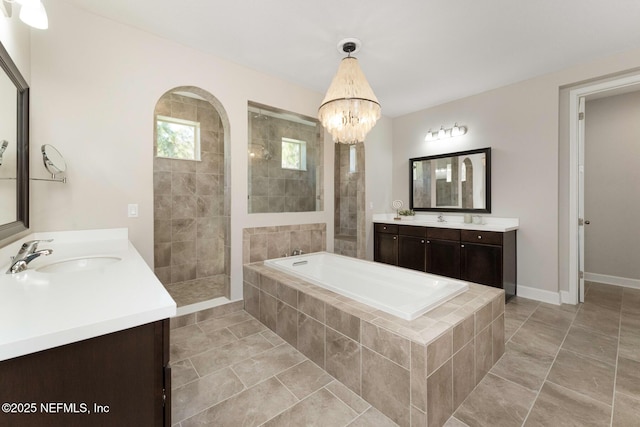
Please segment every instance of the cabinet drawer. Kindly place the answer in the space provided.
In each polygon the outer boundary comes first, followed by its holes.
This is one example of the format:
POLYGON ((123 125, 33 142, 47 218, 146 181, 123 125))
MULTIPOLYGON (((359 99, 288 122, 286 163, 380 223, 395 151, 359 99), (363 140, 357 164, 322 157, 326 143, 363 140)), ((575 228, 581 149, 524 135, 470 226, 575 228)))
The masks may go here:
POLYGON ((421 237, 426 237, 427 235, 426 229, 425 227, 415 226, 399 225, 398 228, 398 232, 401 236, 402 235, 421 237))
POLYGON ((375 224, 375 232, 383 233, 398 234, 398 225, 388 224, 375 224))
POLYGON ((503 241, 503 233, 497 232, 484 231, 466 230, 461 230, 461 242, 480 243, 498 245, 502 245, 503 241))
POLYGON ((431 239, 437 239, 459 241, 460 239, 460 229, 436 228, 427 228, 427 237, 431 239))

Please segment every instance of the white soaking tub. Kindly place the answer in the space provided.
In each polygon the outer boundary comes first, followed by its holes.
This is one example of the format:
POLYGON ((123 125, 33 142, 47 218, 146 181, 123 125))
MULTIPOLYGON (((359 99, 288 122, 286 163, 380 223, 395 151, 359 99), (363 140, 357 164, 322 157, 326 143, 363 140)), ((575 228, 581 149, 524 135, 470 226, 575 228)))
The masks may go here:
POLYGON ((388 265, 344 256, 326 252, 317 252, 303 255, 266 260, 265 265, 300 278, 306 281, 366 304, 406 320, 412 320, 469 289, 466 282, 388 265))

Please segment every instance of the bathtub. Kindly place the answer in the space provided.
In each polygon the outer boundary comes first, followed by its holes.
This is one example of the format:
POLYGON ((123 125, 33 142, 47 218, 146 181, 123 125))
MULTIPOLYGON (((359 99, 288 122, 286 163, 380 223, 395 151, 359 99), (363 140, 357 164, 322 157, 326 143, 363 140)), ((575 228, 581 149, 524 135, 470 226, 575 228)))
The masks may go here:
POLYGON ((412 320, 469 289, 468 283, 462 281, 378 263, 325 252, 317 252, 303 255, 265 260, 265 265, 302 279, 316 285, 340 294, 406 320, 412 320))

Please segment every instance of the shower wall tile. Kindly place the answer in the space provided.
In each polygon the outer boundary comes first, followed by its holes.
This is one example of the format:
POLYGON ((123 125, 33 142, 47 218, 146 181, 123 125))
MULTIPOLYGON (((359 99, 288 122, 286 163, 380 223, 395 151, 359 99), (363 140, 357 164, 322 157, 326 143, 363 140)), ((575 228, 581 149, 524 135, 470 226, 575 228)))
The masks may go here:
POLYGON ((291 254, 294 249, 302 249, 305 253, 322 251, 326 250, 326 224, 322 223, 309 224, 274 226, 243 229, 243 258, 244 262, 256 262, 291 254), (245 257, 248 253, 248 259, 245 257))
MULTIPOLYGON (((169 244, 169 265, 165 267, 167 260, 166 246, 156 246, 155 260, 156 264, 155 272, 164 284, 171 284, 209 278, 225 274, 226 290, 224 294, 229 295, 228 278, 230 267, 228 260, 229 252, 224 244, 224 238, 228 237, 229 193, 223 173, 225 164, 224 151, 224 133, 219 115, 213 106, 207 102, 174 94, 167 94, 158 103, 156 114, 201 122, 201 161, 171 159, 154 157, 154 244, 169 244)), ((194 286, 200 282, 194 281, 194 286)))
POLYGON ((159 219, 172 219, 172 199, 170 195, 164 195, 163 194, 154 196, 154 218, 159 219))

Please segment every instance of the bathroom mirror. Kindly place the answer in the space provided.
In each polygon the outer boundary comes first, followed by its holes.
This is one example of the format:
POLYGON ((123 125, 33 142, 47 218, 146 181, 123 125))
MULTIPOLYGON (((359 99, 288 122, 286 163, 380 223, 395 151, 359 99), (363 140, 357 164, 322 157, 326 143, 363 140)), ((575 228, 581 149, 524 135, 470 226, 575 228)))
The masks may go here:
POLYGON ((4 46, 0 43, 0 91, 0 147, 2 159, 0 166, 0 240, 7 238, 28 228, 29 188, 28 167, 29 89, 26 81, 22 76, 4 46))
POLYGON ((42 145, 41 150, 43 156, 43 160, 45 168, 52 174, 52 179, 60 178, 64 179, 64 175, 66 171, 66 163, 64 158, 60 152, 53 146, 48 144, 44 144, 46 145, 42 145))
POLYGON ((491 188, 490 181, 491 173, 490 148, 484 148, 475 150, 409 159, 410 187, 410 209, 417 211, 459 212, 491 213, 491 188))

